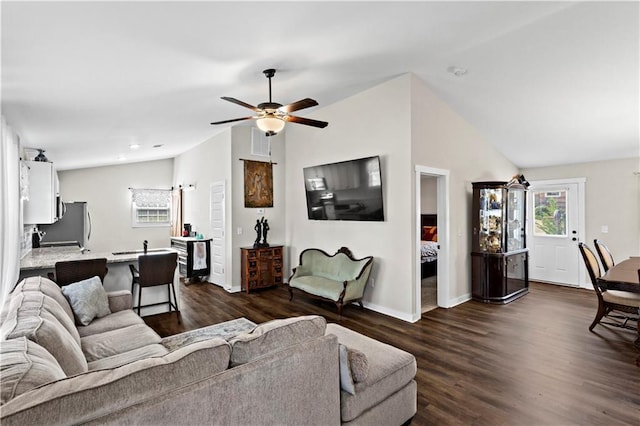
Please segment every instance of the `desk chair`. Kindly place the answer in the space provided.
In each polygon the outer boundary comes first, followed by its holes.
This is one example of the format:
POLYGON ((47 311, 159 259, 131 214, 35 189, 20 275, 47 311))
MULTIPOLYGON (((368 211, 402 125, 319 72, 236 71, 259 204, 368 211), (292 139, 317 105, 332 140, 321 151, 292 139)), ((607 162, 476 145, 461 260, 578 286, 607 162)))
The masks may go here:
POLYGON ((91 278, 95 276, 98 276, 102 282, 108 271, 106 258, 99 258, 95 259, 88 259, 69 261, 61 261, 55 263, 55 282, 61 287, 65 285, 91 278))
POLYGON ((611 253, 606 245, 598 239, 594 239, 594 245, 602 263, 605 274, 613 265, 614 267, 615 263, 611 253))
POLYGON ((613 311, 617 311, 632 314, 637 314, 640 307, 640 293, 635 293, 616 290, 602 290, 599 285, 598 280, 601 276, 600 268, 595 254, 592 249, 581 241, 578 245, 598 299, 598 310, 595 318, 589 328, 591 332, 596 324, 600 323, 604 316, 623 320, 623 323, 601 322, 603 324, 636 330, 636 327, 627 326, 628 320, 638 321, 637 317, 622 315, 609 315, 613 311))
POLYGON ((174 309, 179 314, 178 303, 173 282, 174 278, 175 270, 177 266, 177 253, 173 252, 172 253, 154 254, 148 254, 139 256, 138 261, 138 269, 133 265, 129 264, 132 275, 132 294, 134 294, 134 286, 138 284, 138 303, 137 310, 139 316, 142 307, 148 307, 169 304, 169 313, 174 309), (168 297, 168 301, 144 305, 142 305, 142 287, 150 287, 159 286, 162 285, 167 285, 168 297), (170 301, 172 293, 174 302, 170 301))

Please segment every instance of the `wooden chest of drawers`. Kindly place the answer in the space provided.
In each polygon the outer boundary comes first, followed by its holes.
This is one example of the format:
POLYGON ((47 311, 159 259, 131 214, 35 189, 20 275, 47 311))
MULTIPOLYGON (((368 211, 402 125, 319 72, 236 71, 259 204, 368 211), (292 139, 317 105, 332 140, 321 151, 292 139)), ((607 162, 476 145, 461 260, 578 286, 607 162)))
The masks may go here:
POLYGON ((241 248, 242 269, 241 273, 242 287, 247 293, 255 289, 273 286, 283 283, 283 255, 284 247, 275 245, 277 246, 255 248, 251 247, 245 247, 241 248))

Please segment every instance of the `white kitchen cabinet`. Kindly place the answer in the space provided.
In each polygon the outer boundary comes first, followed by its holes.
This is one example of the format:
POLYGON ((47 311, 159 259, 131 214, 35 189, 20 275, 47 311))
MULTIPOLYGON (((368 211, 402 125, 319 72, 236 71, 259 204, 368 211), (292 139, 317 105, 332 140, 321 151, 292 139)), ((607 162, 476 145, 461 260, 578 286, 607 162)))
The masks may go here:
POLYGON ((29 199, 24 201, 23 218, 24 224, 50 224, 56 222, 58 218, 58 214, 57 210, 59 191, 59 186, 57 173, 53 166, 53 163, 47 162, 23 161, 29 168, 28 174, 29 176, 29 199))

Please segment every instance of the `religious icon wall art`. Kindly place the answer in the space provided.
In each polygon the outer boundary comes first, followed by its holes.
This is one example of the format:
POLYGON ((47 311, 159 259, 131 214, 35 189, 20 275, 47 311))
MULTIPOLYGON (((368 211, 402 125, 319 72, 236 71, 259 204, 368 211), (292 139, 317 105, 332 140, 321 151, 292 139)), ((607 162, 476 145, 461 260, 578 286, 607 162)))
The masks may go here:
POLYGON ((268 207, 273 207, 273 163, 256 161, 244 160, 244 193, 245 207, 251 208, 268 207))

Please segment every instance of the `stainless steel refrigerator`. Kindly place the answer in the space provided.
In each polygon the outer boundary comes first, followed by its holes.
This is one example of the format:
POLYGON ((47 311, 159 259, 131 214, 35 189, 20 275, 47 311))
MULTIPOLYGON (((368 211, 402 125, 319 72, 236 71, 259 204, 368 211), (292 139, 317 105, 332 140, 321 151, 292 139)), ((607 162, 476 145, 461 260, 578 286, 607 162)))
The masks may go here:
POLYGON ((57 222, 47 225, 39 225, 39 230, 45 232, 40 242, 41 246, 54 245, 65 245, 66 243, 77 242, 80 247, 88 248, 91 232, 91 218, 86 202, 72 202, 68 203, 64 203, 64 215, 57 222))

